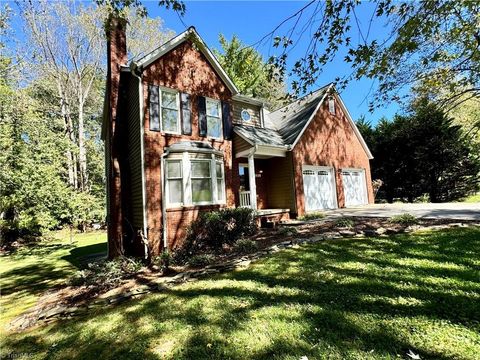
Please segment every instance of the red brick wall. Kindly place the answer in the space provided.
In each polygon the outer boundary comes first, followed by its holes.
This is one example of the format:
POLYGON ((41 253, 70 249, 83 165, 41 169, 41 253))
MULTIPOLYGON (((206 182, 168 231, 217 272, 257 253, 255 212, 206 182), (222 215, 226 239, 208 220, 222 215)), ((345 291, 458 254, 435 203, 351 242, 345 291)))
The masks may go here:
MULTIPOLYGON (((162 220, 160 166, 161 158, 164 148, 182 140, 207 141, 216 149, 223 151, 224 157, 227 206, 234 206, 235 201, 232 189, 232 144, 230 140, 221 141, 209 139, 199 136, 197 103, 198 96, 204 96, 229 102, 232 94, 200 51, 195 49, 190 41, 186 41, 159 59, 144 70, 143 77, 145 137, 144 135, 147 210, 148 232, 148 237, 153 253, 158 254, 163 247, 162 232, 163 218, 162 220), (178 90, 191 95, 191 104, 192 136, 171 135, 149 130, 148 84, 154 84, 178 90)), ((198 216, 199 211, 211 211, 212 207, 197 207, 174 209, 167 211, 167 222, 168 242, 170 248, 179 244, 189 223, 198 216)))
POLYGON ((370 166, 368 157, 346 116, 342 111, 339 103, 336 100, 335 107, 336 111, 334 115, 329 112, 328 107, 328 102, 325 101, 293 150, 296 199, 298 215, 302 216, 305 212, 302 170, 302 165, 333 166, 335 170, 337 190, 338 207, 344 207, 345 203, 342 180, 339 169, 346 168, 358 168, 365 169, 367 186, 368 198, 369 203, 373 203, 373 192, 371 182, 370 166))

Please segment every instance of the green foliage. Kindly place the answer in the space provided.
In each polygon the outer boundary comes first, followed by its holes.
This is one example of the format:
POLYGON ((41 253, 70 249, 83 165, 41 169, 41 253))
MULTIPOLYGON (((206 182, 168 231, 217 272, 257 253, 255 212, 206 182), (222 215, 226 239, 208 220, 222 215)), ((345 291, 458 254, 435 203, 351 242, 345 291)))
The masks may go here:
POLYGON ((233 248, 235 252, 242 254, 246 254, 254 252, 258 249, 258 243, 253 240, 247 238, 244 238, 237 240, 234 244, 233 248))
POLYGON ((212 264, 215 260, 215 256, 211 254, 197 254, 199 255, 194 255, 189 258, 188 260, 188 264, 193 267, 203 267, 212 264))
POLYGON ((281 235, 290 236, 295 235, 299 232, 298 231, 295 227, 289 226, 283 226, 278 229, 278 234, 281 235))
POLYGON ((439 100, 443 103, 458 104, 462 94, 478 97, 480 93, 480 61, 478 24, 479 2, 450 0, 428 1, 409 1, 377 0, 371 5, 355 0, 334 0, 322 2, 310 2, 300 11, 285 20, 282 24, 290 24, 272 31, 272 44, 279 52, 270 58, 270 63, 276 66, 293 78, 292 87, 296 93, 305 92, 314 84, 328 63, 340 57, 353 68, 349 74, 339 74, 336 80, 343 88, 352 80, 367 78, 378 81, 378 87, 369 106, 372 110, 390 101, 398 101, 412 94, 403 90, 416 82, 427 80, 429 89, 438 93, 438 88, 447 88, 450 96, 439 100), (304 55, 297 59, 289 59, 289 52, 300 43, 306 35, 309 45, 304 55), (357 16, 361 13, 371 21, 365 21, 357 16), (373 27, 384 30, 373 35, 373 27), (309 6, 312 15, 304 16, 309 6))
POLYGON ((19 237, 41 235, 45 230, 55 228, 65 223, 83 227, 93 221, 102 221, 104 217, 103 200, 98 200, 104 193, 98 189, 96 195, 77 191, 67 185, 65 170, 65 152, 69 145, 63 135, 63 126, 60 119, 53 113, 46 111, 43 99, 34 91, 35 87, 19 91, 7 85, 1 88, 4 105, 2 109, 2 120, 0 124, 0 166, 3 170, 0 174, 0 212, 2 216, 1 243, 11 242, 19 237))
POLYGON ((398 224, 405 226, 415 225, 419 222, 417 218, 413 215, 408 213, 402 213, 404 214, 392 216, 389 220, 391 223, 398 224))
POLYGON ((303 220, 305 221, 323 219, 325 216, 325 214, 321 212, 310 212, 312 213, 307 213, 299 218, 299 220, 303 220))
POLYGON ((244 236, 252 235, 257 231, 257 227, 253 210, 248 208, 229 208, 216 211, 206 212, 202 212, 197 220, 191 223, 183 246, 175 251, 174 260, 177 263, 182 263, 188 260, 192 256, 206 250, 210 250, 217 251, 223 248, 224 245, 232 245, 239 239, 244 236))
POLYGON ((161 267, 162 271, 164 271, 168 270, 172 261, 172 256, 170 252, 166 250, 164 250, 160 255, 153 259, 153 264, 154 264, 161 267))
POLYGON ((335 221, 335 225, 338 227, 346 228, 350 229, 354 227, 355 223, 355 221, 351 218, 345 217, 341 217, 335 221))
POLYGON ((427 193, 431 202, 451 201, 459 199, 470 193, 475 192, 479 185, 478 176, 480 169, 479 148, 463 136, 463 131, 460 126, 454 125, 452 120, 439 108, 425 99, 418 99, 412 106, 412 111, 406 115, 396 115, 391 123, 383 118, 374 129, 369 125, 361 123, 359 129, 372 139, 369 145, 374 157, 372 164, 372 177, 383 180, 383 184, 378 195, 390 202, 397 198, 404 199, 411 202, 427 193))
POLYGON ((220 33, 219 40, 222 50, 213 50, 222 66, 238 88, 242 94, 265 100, 269 108, 274 109, 283 105, 288 98, 285 84, 282 77, 281 79, 270 74, 275 72, 271 65, 267 65, 263 60, 261 55, 254 49, 243 44, 238 37, 234 35, 230 42, 220 33))

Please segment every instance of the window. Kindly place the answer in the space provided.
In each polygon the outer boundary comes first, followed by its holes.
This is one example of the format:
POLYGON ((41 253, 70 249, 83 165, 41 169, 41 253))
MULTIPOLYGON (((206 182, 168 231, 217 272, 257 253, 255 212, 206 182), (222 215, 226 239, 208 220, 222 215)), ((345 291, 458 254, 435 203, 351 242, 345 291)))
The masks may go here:
POLYGON ((225 183, 224 178, 224 171, 223 162, 219 161, 216 161, 216 171, 217 191, 217 200, 220 201, 224 201, 225 199, 225 191, 224 187, 225 183))
POLYGON ((164 132, 175 133, 180 133, 180 126, 179 115, 178 102, 177 100, 178 96, 177 92, 161 89, 161 99, 160 103, 161 109, 161 113, 162 129, 164 132))
POLYGON ((331 95, 331 97, 329 97, 328 102, 329 107, 329 111, 331 114, 335 114, 335 104, 334 99, 331 95))
POLYGON ((248 110, 249 109, 243 109, 241 112, 241 117, 244 122, 247 122, 251 120, 251 116, 248 110))
POLYGON ((202 154, 200 159, 198 154, 188 153, 184 153, 183 159, 168 160, 165 161, 166 174, 165 179, 167 202, 169 206, 179 206, 221 204, 225 203, 225 175, 223 162, 223 158, 218 156, 202 154))
POLYGON ((211 99, 206 99, 206 105, 207 127, 207 136, 215 138, 221 138, 222 128, 220 101, 211 99))
POLYGON ((213 198, 212 189, 211 166, 211 160, 196 160, 191 162, 191 175, 192 183, 191 187, 192 191, 192 200, 193 204, 200 203, 207 203, 212 202, 213 198))
POLYGON ((168 199, 169 204, 178 204, 183 203, 183 185, 182 168, 182 164, 181 160, 170 160, 165 163, 167 164, 166 169, 168 199))

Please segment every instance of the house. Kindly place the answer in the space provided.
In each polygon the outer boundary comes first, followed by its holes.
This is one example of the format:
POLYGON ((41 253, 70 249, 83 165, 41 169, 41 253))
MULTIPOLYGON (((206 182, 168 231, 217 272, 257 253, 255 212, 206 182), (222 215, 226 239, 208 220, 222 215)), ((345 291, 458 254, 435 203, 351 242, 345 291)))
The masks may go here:
POLYGON ((245 206, 257 209, 260 219, 284 220, 320 210, 354 206, 373 202, 369 160, 373 157, 333 85, 328 85, 270 113, 261 101, 241 94, 193 27, 175 37, 147 55, 127 63, 125 23, 113 19, 108 36, 108 68, 104 115, 103 137, 106 151, 107 197, 109 237, 122 237, 125 245, 141 255, 149 248, 152 254, 179 246, 184 238, 189 224, 202 212, 227 207, 245 206))

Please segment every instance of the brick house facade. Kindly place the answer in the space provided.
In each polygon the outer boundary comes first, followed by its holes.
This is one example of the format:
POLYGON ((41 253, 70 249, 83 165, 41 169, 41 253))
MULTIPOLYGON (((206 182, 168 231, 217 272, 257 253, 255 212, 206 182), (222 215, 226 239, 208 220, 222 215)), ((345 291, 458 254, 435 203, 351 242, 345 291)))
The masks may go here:
POLYGON ((124 24, 113 20, 108 40, 108 71, 104 115, 103 137, 105 141, 109 238, 119 236, 124 247, 141 256, 157 255, 165 248, 172 249, 180 246, 189 225, 201 212, 228 207, 245 206, 257 209, 259 219, 286 219, 321 209, 356 205, 373 202, 369 162, 371 155, 342 102, 332 85, 326 86, 287 106, 270 113, 264 107, 262 101, 241 95, 194 28, 189 29, 144 57, 127 64, 124 24))

